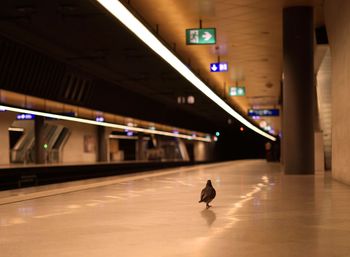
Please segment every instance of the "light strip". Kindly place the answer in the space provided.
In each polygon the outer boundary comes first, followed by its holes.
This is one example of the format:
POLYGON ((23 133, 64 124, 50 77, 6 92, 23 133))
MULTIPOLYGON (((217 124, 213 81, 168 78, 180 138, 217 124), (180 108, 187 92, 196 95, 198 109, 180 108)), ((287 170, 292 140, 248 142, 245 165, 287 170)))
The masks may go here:
POLYGON ((138 138, 135 136, 131 136, 117 135, 109 135, 109 138, 118 139, 132 139, 134 140, 138 138))
POLYGON ((21 108, 0 105, 0 109, 7 111, 10 111, 20 113, 31 114, 44 117, 64 120, 77 122, 94 125, 107 127, 138 132, 160 135, 165 136, 181 138, 190 140, 194 140, 207 142, 211 142, 211 138, 201 137, 193 137, 189 135, 183 134, 177 134, 164 131, 148 129, 117 124, 105 122, 98 122, 98 121, 81 118, 62 115, 44 112, 39 111, 35 111, 21 108))
POLYGON ((219 97, 185 65, 158 39, 121 3, 117 0, 96 0, 114 16, 154 51, 167 62, 191 83, 213 101, 228 113, 247 127, 259 134, 275 142, 276 138, 269 134, 261 130, 255 126, 234 110, 225 102, 219 97))
POLYGON ((23 132, 24 132, 24 128, 14 127, 10 127, 9 126, 8 131, 23 132))

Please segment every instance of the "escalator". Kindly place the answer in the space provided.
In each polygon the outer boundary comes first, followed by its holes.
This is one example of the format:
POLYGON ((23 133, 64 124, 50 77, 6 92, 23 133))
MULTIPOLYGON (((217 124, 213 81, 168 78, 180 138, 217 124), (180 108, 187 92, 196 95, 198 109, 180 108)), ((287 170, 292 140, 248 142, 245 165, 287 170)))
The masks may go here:
POLYGON ((64 127, 62 127, 58 136, 56 139, 55 143, 52 146, 52 148, 49 155, 49 161, 50 163, 54 163, 61 162, 62 160, 62 154, 63 148, 68 139, 70 132, 68 128, 64 127))
MULTIPOLYGON (((49 163, 55 163, 60 161, 60 157, 65 143, 69 136, 69 129, 60 125, 46 124, 45 123, 43 131, 46 153, 46 161, 49 163)), ((10 159, 11 163, 35 163, 35 150, 34 146, 35 144, 35 140, 34 129, 33 128, 27 131, 22 136, 11 150, 10 153, 10 159)))
POLYGON ((34 131, 35 130, 31 129, 27 132, 26 131, 11 150, 10 153, 10 159, 11 163, 29 163, 34 161, 33 157, 31 153, 33 152, 35 138, 34 137, 34 131))

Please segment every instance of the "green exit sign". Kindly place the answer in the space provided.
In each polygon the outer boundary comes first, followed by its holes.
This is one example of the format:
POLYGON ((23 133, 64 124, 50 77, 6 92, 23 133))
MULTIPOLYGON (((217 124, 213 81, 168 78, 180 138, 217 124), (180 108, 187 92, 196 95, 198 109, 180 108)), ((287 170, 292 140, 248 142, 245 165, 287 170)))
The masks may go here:
POLYGON ((194 28, 192 29, 186 29, 186 44, 189 45, 194 45, 211 44, 215 44, 216 42, 216 29, 214 28, 202 28, 204 29, 198 28, 194 28))
POLYGON ((245 96, 245 87, 230 87, 229 90, 229 96, 245 96))

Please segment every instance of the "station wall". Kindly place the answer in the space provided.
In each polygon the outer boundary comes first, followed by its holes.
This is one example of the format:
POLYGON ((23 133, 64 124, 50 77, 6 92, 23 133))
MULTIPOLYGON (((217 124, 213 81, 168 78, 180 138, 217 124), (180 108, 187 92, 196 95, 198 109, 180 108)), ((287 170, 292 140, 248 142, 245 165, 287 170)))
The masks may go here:
MULTIPOLYGON (((99 147, 98 127, 92 125, 75 122, 59 120, 45 120, 45 123, 59 125, 61 125, 69 129, 70 133, 68 139, 64 145, 62 154, 60 160, 61 163, 94 163, 98 161, 99 151, 98 147, 99 147)), ((9 132, 8 130, 11 125, 15 127, 22 128, 26 131, 33 129, 34 125, 34 120, 16 120, 16 113, 10 112, 0 112, 0 166, 9 165, 10 161, 9 150, 10 146, 9 141, 9 132)), ((193 161, 210 161, 214 160, 214 153, 215 143, 209 143, 197 141, 192 141, 193 161)), ((106 161, 121 161, 123 158, 110 157, 110 152, 114 154, 119 152, 118 140, 111 140, 107 137, 113 130, 109 128, 105 128, 105 132, 104 134, 106 142, 106 152, 108 155, 106 161)), ((185 145, 183 150, 187 151, 185 145)))
POLYGON ((97 137, 97 127, 91 125, 75 122, 65 121, 59 120, 61 121, 50 121, 50 123, 62 125, 68 128, 70 132, 70 135, 63 149, 62 162, 65 163, 92 163, 97 161, 98 146, 97 137))
POLYGON ((348 113, 350 106, 350 19, 350 1, 346 0, 326 0, 324 5, 326 25, 332 59, 332 174, 335 179, 345 183, 350 184, 350 117, 348 113))

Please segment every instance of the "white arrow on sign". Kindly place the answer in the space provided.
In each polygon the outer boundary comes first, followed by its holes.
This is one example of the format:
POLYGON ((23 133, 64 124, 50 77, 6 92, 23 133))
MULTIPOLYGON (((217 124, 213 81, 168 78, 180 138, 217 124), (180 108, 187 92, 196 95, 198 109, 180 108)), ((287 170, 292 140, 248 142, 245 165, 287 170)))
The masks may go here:
POLYGON ((217 66, 215 64, 211 66, 211 70, 214 71, 218 70, 217 69, 217 66))
POLYGON ((211 39, 212 35, 208 32, 207 31, 204 33, 205 34, 201 36, 207 41, 211 39))

